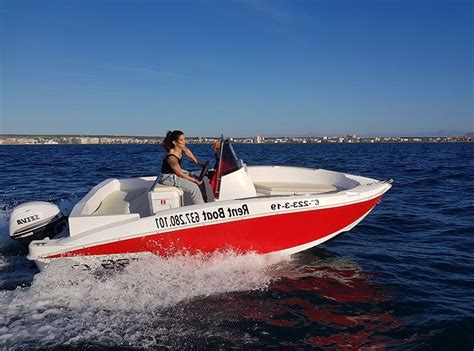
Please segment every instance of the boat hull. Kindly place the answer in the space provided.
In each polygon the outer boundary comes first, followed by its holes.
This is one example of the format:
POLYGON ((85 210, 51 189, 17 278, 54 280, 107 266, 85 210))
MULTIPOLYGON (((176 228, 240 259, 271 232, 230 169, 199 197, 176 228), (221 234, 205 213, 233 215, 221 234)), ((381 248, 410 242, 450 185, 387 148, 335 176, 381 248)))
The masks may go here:
POLYGON ((261 254, 281 253, 286 254, 291 254, 311 248, 333 238, 337 235, 352 228, 366 216, 375 206, 382 196, 381 195, 362 202, 327 208, 314 208, 306 210, 275 214, 254 218, 244 218, 232 221, 224 221, 213 224, 201 225, 189 228, 161 232, 84 247, 63 253, 35 259, 37 265, 42 267, 52 259, 64 257, 88 257, 95 256, 104 258, 111 255, 115 257, 126 256, 130 254, 150 253, 161 256, 169 256, 181 253, 191 254, 230 250, 243 253, 251 251, 261 254))

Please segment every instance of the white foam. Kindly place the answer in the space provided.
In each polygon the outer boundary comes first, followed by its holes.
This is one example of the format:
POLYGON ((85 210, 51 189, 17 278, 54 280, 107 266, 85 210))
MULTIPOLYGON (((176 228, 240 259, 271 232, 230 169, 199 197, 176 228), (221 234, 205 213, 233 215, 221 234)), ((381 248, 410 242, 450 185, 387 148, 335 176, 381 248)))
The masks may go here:
POLYGON ((169 258, 152 257, 142 260, 134 261, 122 271, 77 271, 72 269, 70 263, 65 260, 57 260, 36 276, 31 286, 0 292, 0 347, 15 348, 24 348, 30 345, 37 347, 53 347, 57 345, 77 346, 81 343, 91 344, 92 340, 103 346, 120 346, 131 345, 143 347, 165 345, 171 335, 175 338, 192 330, 193 326, 177 322, 176 314, 182 313, 178 306, 187 305, 194 300, 225 293, 265 289, 273 279, 271 266, 276 261, 251 253, 243 255, 228 252, 205 256, 177 256, 169 258), (165 313, 170 309, 176 312, 172 315, 165 313))

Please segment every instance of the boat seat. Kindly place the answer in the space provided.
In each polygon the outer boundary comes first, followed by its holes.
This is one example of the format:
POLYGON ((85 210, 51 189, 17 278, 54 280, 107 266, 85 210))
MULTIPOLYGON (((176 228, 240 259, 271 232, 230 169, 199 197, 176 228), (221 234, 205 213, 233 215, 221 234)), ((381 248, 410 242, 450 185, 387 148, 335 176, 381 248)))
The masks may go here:
POLYGON ((183 195, 183 190, 177 187, 168 185, 161 184, 156 182, 150 190, 152 192, 174 192, 181 196, 183 195))
POLYGON ((155 214, 160 211, 183 206, 183 190, 177 187, 155 183, 151 188, 148 193, 148 197, 149 209, 151 214, 155 214))
POLYGON ((96 211, 93 212, 92 215, 97 216, 109 215, 130 214, 130 202, 134 200, 138 196, 143 193, 144 189, 135 189, 126 191, 120 190, 114 191, 107 196, 100 204, 96 211))
POLYGON ((268 195, 275 195, 298 194, 306 194, 325 193, 335 191, 338 189, 334 186, 325 184, 310 183, 288 182, 255 182, 254 185, 257 192, 262 193, 268 195))

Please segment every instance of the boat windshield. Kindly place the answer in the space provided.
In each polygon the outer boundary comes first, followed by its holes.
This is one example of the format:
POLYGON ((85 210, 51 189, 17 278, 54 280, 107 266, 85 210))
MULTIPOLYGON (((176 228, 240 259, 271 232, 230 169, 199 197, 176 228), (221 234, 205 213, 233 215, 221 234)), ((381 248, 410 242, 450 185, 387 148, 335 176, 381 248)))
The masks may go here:
POLYGON ((239 161, 231 144, 228 138, 221 144, 220 157, 220 175, 223 176, 227 174, 231 173, 241 168, 242 164, 239 161))
POLYGON ((216 152, 216 164, 215 169, 210 177, 210 185, 213 190, 214 196, 217 200, 219 197, 220 189, 220 185, 222 177, 226 175, 236 171, 243 167, 243 163, 238 159, 232 146, 229 139, 224 140, 221 136, 220 143, 215 143, 220 145, 218 150, 216 152))

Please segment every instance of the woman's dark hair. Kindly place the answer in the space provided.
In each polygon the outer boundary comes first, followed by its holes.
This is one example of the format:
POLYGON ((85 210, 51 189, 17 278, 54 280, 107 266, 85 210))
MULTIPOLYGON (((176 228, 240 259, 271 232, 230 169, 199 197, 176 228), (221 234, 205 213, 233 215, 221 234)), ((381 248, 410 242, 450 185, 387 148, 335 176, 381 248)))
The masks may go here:
POLYGON ((178 130, 173 130, 175 131, 168 131, 162 143, 164 149, 168 152, 174 147, 173 141, 175 141, 176 142, 180 136, 184 134, 182 131, 178 130))

